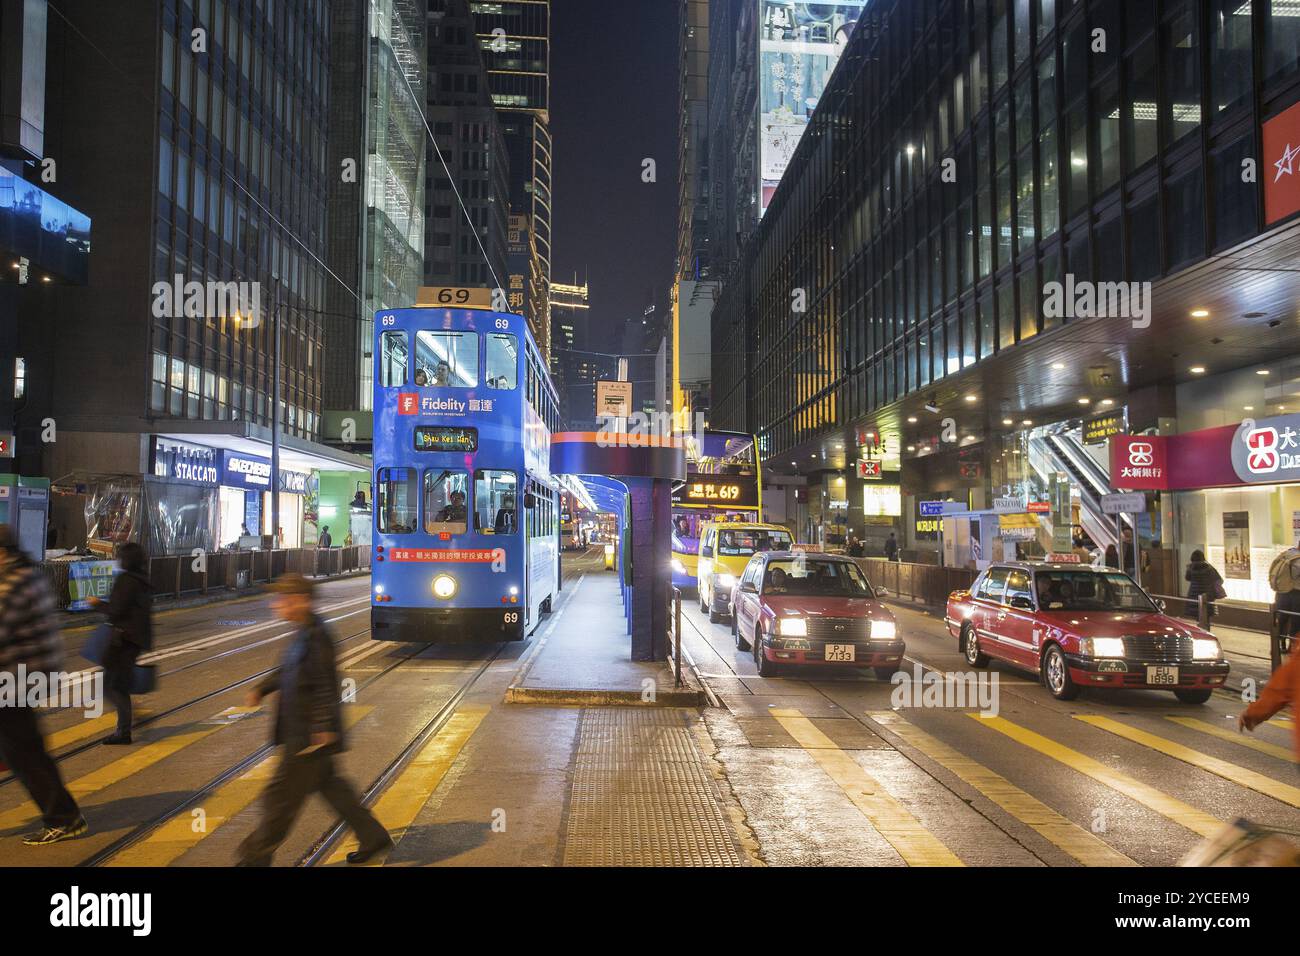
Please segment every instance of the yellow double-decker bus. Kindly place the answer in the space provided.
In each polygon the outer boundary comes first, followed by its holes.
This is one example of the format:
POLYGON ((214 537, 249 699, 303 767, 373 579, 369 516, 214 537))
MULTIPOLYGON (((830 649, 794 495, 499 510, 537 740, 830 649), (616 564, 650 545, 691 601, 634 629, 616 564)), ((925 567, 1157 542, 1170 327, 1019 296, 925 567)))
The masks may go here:
POLYGON ((761 474, 755 435, 748 433, 706 430, 699 436, 686 436, 686 482, 674 492, 672 499, 672 579, 674 586, 690 590, 697 586, 698 553, 699 539, 703 524, 712 521, 760 522, 761 518, 761 474))

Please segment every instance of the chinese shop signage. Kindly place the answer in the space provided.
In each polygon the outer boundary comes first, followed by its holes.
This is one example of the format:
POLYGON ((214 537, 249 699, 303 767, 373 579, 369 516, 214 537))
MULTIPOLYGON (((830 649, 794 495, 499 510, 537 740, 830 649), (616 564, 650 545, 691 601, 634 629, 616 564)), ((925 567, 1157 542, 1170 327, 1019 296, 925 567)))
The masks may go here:
POLYGON ((1094 416, 1085 420, 1083 424, 1083 441, 1089 445, 1105 444, 1110 437, 1126 432, 1125 416, 1123 412, 1115 412, 1094 416))
POLYGON ((1259 171, 1264 183, 1266 224, 1270 225, 1300 210, 1300 104, 1296 104, 1263 124, 1263 143, 1264 159, 1259 171))
POLYGON ((1241 481, 1249 484, 1300 481, 1300 414, 1257 420, 1247 419, 1239 425, 1233 438, 1231 457, 1234 472, 1241 481))
POLYGON ((1111 438, 1111 483, 1115 488, 1167 490, 1170 486, 1167 459, 1167 438, 1163 436, 1116 435, 1111 438))

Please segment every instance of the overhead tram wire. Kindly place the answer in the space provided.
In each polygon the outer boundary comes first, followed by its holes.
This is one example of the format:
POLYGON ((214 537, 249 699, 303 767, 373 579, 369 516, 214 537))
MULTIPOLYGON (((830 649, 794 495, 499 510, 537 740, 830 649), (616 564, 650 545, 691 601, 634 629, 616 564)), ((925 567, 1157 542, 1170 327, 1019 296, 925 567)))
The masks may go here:
POLYGON ((487 266, 492 275, 496 289, 505 289, 482 243, 478 230, 464 203, 454 177, 445 160, 423 109, 405 73, 399 69, 399 75, 401 75, 427 133, 439 161, 443 168, 459 206, 487 266))

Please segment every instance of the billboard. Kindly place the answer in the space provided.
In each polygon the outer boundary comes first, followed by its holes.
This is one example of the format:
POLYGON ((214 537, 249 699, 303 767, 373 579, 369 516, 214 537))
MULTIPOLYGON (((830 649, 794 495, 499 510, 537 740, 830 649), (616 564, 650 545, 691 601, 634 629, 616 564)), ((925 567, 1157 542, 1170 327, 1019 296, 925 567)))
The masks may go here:
POLYGON ((759 216, 764 215, 867 0, 832 0, 816 3, 787 0, 758 0, 760 181, 759 186, 759 216))

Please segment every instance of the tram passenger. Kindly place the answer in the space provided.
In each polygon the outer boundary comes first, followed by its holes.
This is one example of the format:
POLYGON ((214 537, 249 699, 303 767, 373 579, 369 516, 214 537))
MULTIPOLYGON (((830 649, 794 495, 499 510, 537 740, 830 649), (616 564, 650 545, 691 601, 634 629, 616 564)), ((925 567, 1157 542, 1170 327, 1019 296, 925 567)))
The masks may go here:
POLYGON ((494 533, 501 534, 509 534, 514 532, 516 519, 515 500, 513 496, 504 496, 502 506, 497 512, 494 523, 494 533))
POLYGON ((464 523, 467 515, 466 506, 466 497, 463 491, 451 491, 449 503, 440 510, 435 519, 438 523, 464 523))
POLYGON ((450 385, 450 378, 451 374, 449 364, 445 361, 439 361, 435 369, 433 384, 436 387, 445 387, 450 385))
POLYGON ((392 846, 392 838, 369 810, 363 807, 351 785, 337 774, 332 758, 345 748, 334 649, 328 630, 312 609, 313 583, 299 574, 288 574, 270 586, 276 594, 272 607, 278 618, 297 626, 297 632, 286 648, 279 669, 248 694, 247 705, 257 708, 265 695, 278 692, 273 742, 282 748, 281 762, 263 794, 264 814, 261 824, 239 846, 239 866, 269 866, 276 849, 281 845, 307 798, 318 792, 355 832, 359 848, 346 856, 349 863, 363 863, 392 846))
POLYGON ((428 385, 428 375, 425 369, 421 368, 417 368, 414 378, 414 384, 418 387, 424 387, 428 385))

